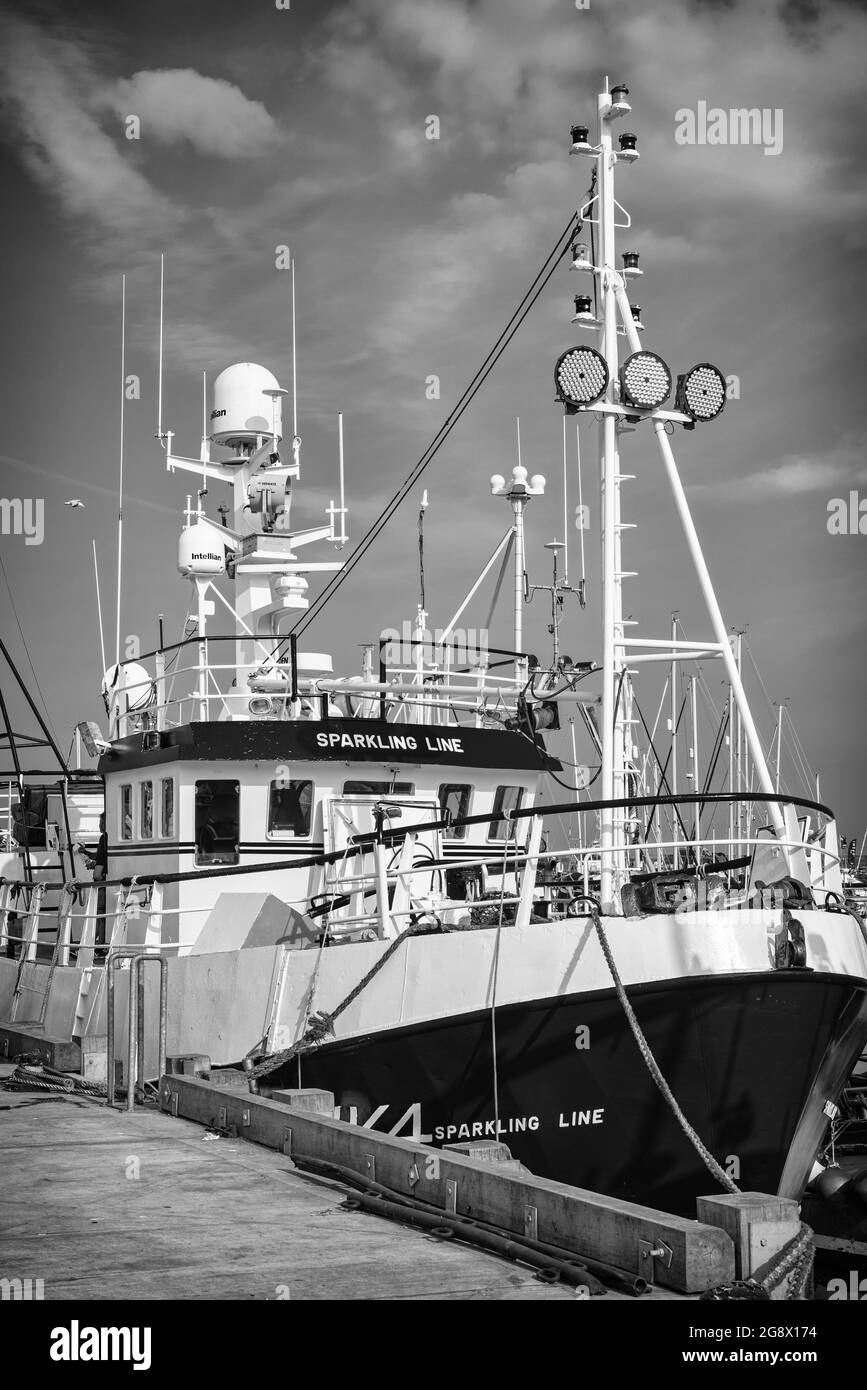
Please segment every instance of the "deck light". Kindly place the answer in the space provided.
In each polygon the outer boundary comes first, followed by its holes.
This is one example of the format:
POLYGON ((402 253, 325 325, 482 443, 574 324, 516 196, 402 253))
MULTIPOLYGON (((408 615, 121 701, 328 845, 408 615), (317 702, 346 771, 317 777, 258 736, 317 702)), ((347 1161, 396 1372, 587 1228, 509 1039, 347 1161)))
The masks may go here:
POLYGON ((595 153, 592 146, 589 143, 589 127, 581 125, 575 125, 571 127, 571 142, 570 154, 591 154, 595 153))
POLYGON ((639 252, 624 252, 622 256, 623 262, 623 274, 624 278, 632 278, 642 276, 644 272, 640 269, 638 264, 639 258, 639 252))
POLYGON ((716 418, 724 409, 726 398, 726 379, 718 368, 709 363, 699 363, 684 374, 678 376, 676 400, 676 409, 688 415, 693 422, 705 422, 716 418))
POLYGON ((587 347, 574 347, 563 353, 556 363, 554 374, 557 398, 566 405, 574 407, 590 405, 602 397, 608 387, 609 373, 605 358, 595 349, 587 347))
POLYGON ((669 396, 672 388, 672 375, 666 363, 655 353, 642 350, 631 355, 621 366, 619 375, 622 401, 644 410, 658 409, 669 396))
POLYGON ((637 134, 623 132, 619 137, 619 141, 620 149, 618 158, 627 162, 635 162, 641 157, 637 149, 637 134))

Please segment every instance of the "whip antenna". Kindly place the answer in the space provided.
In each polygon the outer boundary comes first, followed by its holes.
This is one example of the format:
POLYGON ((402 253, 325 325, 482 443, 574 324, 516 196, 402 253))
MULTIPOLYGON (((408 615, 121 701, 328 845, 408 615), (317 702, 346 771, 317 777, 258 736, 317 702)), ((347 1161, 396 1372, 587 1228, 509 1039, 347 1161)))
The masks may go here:
POLYGON ((121 399, 120 422, 119 462, 118 529, 117 552, 116 638, 116 664, 120 664, 120 638, 122 555, 123 507, 123 473, 125 405, 125 335, 126 276, 122 275, 121 369, 121 399))
POLYGON ((158 367, 158 407, 157 438, 161 440, 163 436, 162 431, 163 366, 164 299, 164 254, 160 256, 160 295, 159 318, 158 367))
POLYGON ((97 603, 100 645, 103 673, 107 670, 105 651, 103 622, 97 556, 95 539, 93 539, 92 544, 97 603))

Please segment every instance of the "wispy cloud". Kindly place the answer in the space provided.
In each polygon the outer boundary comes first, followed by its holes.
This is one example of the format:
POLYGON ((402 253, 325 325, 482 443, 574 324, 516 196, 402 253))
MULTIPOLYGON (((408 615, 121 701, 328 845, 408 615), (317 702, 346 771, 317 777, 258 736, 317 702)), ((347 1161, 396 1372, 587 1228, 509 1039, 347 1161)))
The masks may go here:
POLYGON ((106 86, 93 97, 94 109, 111 109, 121 121, 133 114, 140 119, 142 135, 168 145, 186 142, 201 153, 227 158, 261 155, 273 150, 281 138, 278 126, 263 104, 250 99, 234 84, 187 69, 144 70, 106 86))
POLYGON ((166 235, 178 226, 182 215, 171 199, 157 191, 135 165, 123 155, 87 109, 83 94, 95 81, 91 54, 84 43, 44 32, 31 22, 8 13, 0 15, 0 76, 8 104, 7 135, 13 139, 27 168, 48 194, 59 201, 64 211, 86 226, 93 224, 106 231, 129 232, 146 227, 157 227, 166 235))
POLYGON ((735 505, 742 505, 745 501, 799 496, 817 492, 824 493, 835 487, 857 486, 867 482, 867 457, 863 445, 848 437, 829 450, 812 454, 790 454, 737 478, 730 476, 712 481, 693 483, 690 490, 729 499, 735 505))

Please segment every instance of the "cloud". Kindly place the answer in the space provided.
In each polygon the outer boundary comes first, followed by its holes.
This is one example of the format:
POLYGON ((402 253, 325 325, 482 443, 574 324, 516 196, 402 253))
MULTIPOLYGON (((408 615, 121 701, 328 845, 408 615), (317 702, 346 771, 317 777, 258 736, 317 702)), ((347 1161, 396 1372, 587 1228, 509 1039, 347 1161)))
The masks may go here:
POLYGON ((863 446, 847 438, 825 454, 786 455, 778 461, 740 478, 693 484, 690 492, 710 493, 727 498, 738 506, 745 500, 793 497, 816 492, 826 492, 833 487, 859 484, 867 480, 867 459, 863 446))
POLYGON ((258 156, 272 151, 279 142, 280 133, 276 123, 263 104, 249 99, 238 87, 224 80, 205 76, 192 69, 141 70, 128 79, 120 79, 95 95, 95 109, 109 108, 122 120, 133 114, 140 118, 142 138, 151 138, 165 144, 189 143, 201 153, 230 159, 242 156, 258 156))
POLYGON ((60 202, 65 212, 116 232, 132 232, 145 227, 158 227, 166 234, 179 223, 180 213, 119 150, 86 109, 82 94, 94 81, 90 52, 85 44, 47 33, 26 20, 8 14, 0 16, 0 77, 8 104, 7 131, 29 171, 48 193, 60 202))

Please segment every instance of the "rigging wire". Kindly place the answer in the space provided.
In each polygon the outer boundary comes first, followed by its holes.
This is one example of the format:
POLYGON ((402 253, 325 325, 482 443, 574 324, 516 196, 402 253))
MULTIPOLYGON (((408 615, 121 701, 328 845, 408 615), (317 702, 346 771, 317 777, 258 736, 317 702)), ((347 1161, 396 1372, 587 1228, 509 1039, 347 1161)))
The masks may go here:
POLYGON ((285 649, 290 634, 298 635, 304 631, 334 595, 373 543, 437 453, 470 404, 547 285, 568 247, 577 222, 577 213, 573 213, 521 301, 449 415, 408 476, 382 510, 342 569, 334 575, 306 612, 287 633, 277 650, 285 649))
MULTIPOLYGON (((652 753, 660 773, 660 785, 665 788, 666 795, 673 795, 666 776, 671 754, 669 749, 664 766, 656 750, 652 737, 643 713, 636 696, 633 693, 633 701, 642 723, 652 753)), ((662 791, 658 791, 650 808, 643 844, 647 844, 650 831, 662 791)), ((688 847, 689 836, 676 804, 672 808, 676 816, 688 847)), ((685 694, 677 718, 674 733, 676 737, 686 705, 685 694)))
POLYGON ((27 658, 34 682, 42 703, 48 725, 56 742, 57 736, 46 701, 37 676, 19 617, 13 594, 4 563, 0 555, 0 565, 15 620, 27 658))

